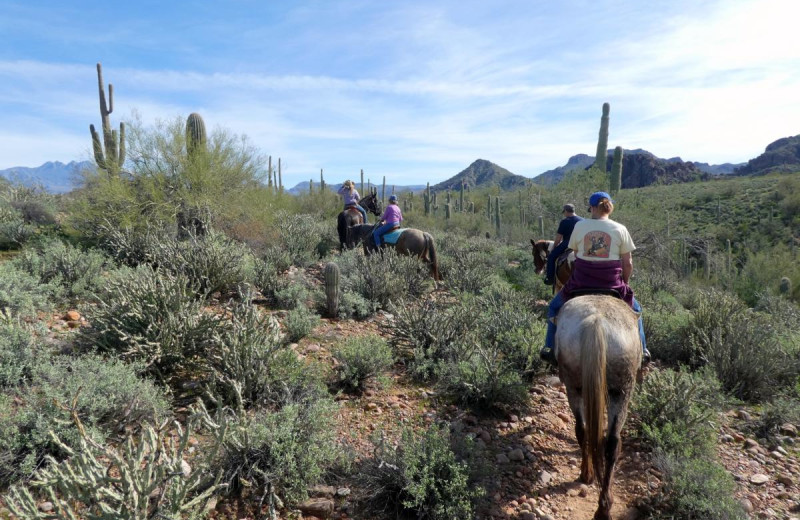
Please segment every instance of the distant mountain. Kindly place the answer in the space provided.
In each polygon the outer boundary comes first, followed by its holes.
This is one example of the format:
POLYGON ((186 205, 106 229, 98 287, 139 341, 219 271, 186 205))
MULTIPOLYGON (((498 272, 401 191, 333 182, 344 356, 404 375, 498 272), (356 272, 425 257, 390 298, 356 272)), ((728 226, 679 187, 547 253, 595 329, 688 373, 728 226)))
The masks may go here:
POLYGON ((481 159, 477 159, 468 167, 453 177, 434 186, 430 186, 435 191, 452 190, 459 190, 462 182, 471 188, 482 187, 486 187, 495 185, 507 190, 521 187, 529 185, 531 181, 529 178, 517 175, 489 161, 481 159))
MULTIPOLYGON (((419 192, 425 189, 427 185, 410 185, 402 186, 394 185, 394 192, 398 194, 409 192, 419 192)), ((309 192, 309 182, 301 182, 286 191, 292 195, 297 195, 309 192)), ((342 185, 342 183, 332 184, 326 184, 326 188, 333 192, 337 192, 342 185)), ((386 198, 391 194, 392 186, 393 185, 387 184, 386 191, 387 189, 386 198)), ((316 192, 320 187, 320 182, 314 182, 313 187, 316 192)), ((370 186, 378 188, 379 194, 382 186, 373 184, 370 186)), ((356 182, 356 188, 360 191, 360 183, 356 182)), ((365 183, 365 192, 368 192, 368 188, 365 183)), ((361 193, 362 197, 367 193, 361 193)))
MULTIPOLYGON (((736 165, 711 165, 700 163, 685 162, 679 157, 662 159, 643 149, 625 149, 623 153, 623 174, 622 185, 626 188, 640 187, 652 184, 667 184, 707 178, 716 171, 730 173, 736 165)), ((533 179, 534 183, 547 186, 556 184, 562 180, 565 174, 571 171, 587 169, 594 163, 594 157, 582 153, 571 157, 565 165, 542 173, 533 179)), ((607 158, 607 170, 609 170, 613 161, 613 150, 609 150, 607 158)))
POLYGON ((715 165, 711 165, 707 163, 697 162, 693 162, 693 164, 702 171, 714 175, 726 175, 733 174, 736 168, 743 166, 745 163, 726 163, 715 165))
POLYGON ((55 162, 47 162, 38 167, 14 167, 3 170, 0 170, 0 176, 10 180, 18 181, 28 185, 39 184, 43 186, 49 191, 55 193, 64 193, 70 191, 75 188, 73 180, 77 175, 78 172, 86 168, 95 168, 94 162, 86 161, 77 162, 73 161, 66 164, 57 161, 55 162))
POLYGON ((747 164, 736 169, 734 173, 737 175, 761 175, 773 172, 795 172, 800 171, 800 135, 796 136, 781 138, 768 145, 764 153, 753 159, 749 160, 747 164))

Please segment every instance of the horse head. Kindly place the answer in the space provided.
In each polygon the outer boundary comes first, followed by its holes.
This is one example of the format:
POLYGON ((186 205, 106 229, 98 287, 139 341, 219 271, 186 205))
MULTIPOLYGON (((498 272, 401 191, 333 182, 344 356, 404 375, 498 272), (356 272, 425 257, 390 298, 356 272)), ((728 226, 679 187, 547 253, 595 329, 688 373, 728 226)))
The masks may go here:
POLYGON ((532 238, 530 242, 532 246, 532 253, 535 267, 535 271, 537 275, 541 274, 545 269, 548 255, 553 248, 553 241, 543 240, 534 241, 532 238))
POLYGON ((377 191, 375 188, 375 191, 371 191, 370 194, 360 200, 359 203, 362 207, 376 216, 381 216, 382 212, 382 205, 380 200, 377 196, 377 191))

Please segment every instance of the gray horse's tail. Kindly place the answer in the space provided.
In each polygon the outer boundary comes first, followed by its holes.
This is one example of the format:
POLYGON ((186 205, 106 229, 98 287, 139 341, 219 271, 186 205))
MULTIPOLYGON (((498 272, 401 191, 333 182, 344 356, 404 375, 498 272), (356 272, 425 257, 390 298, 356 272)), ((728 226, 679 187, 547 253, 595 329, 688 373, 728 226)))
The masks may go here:
POLYGON ((604 432, 604 423, 607 406, 607 385, 606 376, 607 354, 607 340, 601 315, 595 314, 585 319, 581 327, 580 338, 581 347, 580 362, 582 373, 582 383, 585 412, 587 454, 591 459, 595 475, 602 479, 603 471, 605 437, 604 432))
POLYGON ((442 278, 439 272, 438 263, 436 252, 435 242, 433 238, 429 233, 425 232, 424 235, 427 250, 432 274, 435 281, 441 281, 442 278))

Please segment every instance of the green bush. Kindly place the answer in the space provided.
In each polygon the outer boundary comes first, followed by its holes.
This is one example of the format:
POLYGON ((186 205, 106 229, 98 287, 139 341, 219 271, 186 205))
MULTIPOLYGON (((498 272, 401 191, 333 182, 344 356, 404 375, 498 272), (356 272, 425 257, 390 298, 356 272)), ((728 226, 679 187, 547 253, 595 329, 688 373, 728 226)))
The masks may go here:
POLYGON ((312 332, 315 327, 319 324, 320 320, 319 316, 305 306, 301 306, 289 311, 285 321, 286 332, 288 340, 294 342, 298 341, 312 332))
POLYGON ((290 503, 295 503, 305 498, 310 485, 317 483, 324 473, 340 457, 336 442, 336 430, 334 426, 334 413, 337 406, 328 398, 317 398, 312 400, 286 404, 276 412, 260 411, 251 416, 239 411, 231 420, 231 425, 223 445, 222 452, 217 464, 223 475, 222 482, 228 485, 228 492, 234 495, 240 495, 247 486, 257 497, 268 496, 268 490, 290 503))
POLYGON ((185 430, 180 424, 165 422, 157 429, 147 424, 139 435, 112 448, 83 434, 77 447, 70 447, 55 436, 53 441, 70 457, 62 463, 48 456, 47 464, 37 471, 30 487, 53 502, 53 513, 44 513, 39 509, 40 502, 27 487, 13 487, 5 498, 5 503, 17 518, 113 518, 121 520, 141 520, 147 518, 161 518, 174 520, 205 516, 211 496, 217 491, 219 479, 214 479, 209 469, 211 462, 217 455, 219 446, 219 432, 225 432, 224 424, 213 424, 216 437, 211 447, 191 458, 191 465, 185 461, 190 458, 189 440, 200 417, 195 414, 188 420, 185 430))
POLYGON ((4 319, 0 316, 0 388, 18 385, 31 377, 31 371, 35 361, 35 349, 33 337, 29 328, 14 320, 4 319))
POLYGON ((390 302, 410 298, 416 298, 424 294, 432 284, 428 268, 417 258, 397 254, 393 249, 387 249, 378 254, 365 256, 357 249, 344 252, 341 256, 339 264, 342 278, 342 290, 356 292, 375 305, 386 309, 390 302))
POLYGON ((399 447, 391 448, 384 441, 376 442, 375 456, 362 471, 360 475, 371 498, 371 506, 382 517, 398 516, 402 513, 412 514, 419 518, 447 520, 455 518, 472 518, 474 514, 474 502, 484 495, 484 490, 470 481, 470 469, 466 463, 458 460, 451 447, 451 438, 447 428, 434 425, 418 435, 411 429, 404 429, 399 447))
POLYGON ((369 301, 359 294, 351 291, 340 291, 339 314, 339 318, 353 318, 359 320, 365 319, 375 313, 376 309, 376 305, 369 301))
POLYGON ((378 376, 384 371, 391 367, 393 360, 392 352, 386 341, 379 336, 366 336, 347 339, 344 343, 333 350, 333 355, 339 363, 337 367, 338 379, 339 384, 352 391, 358 391, 362 390, 367 380, 378 376))
POLYGON ((129 426, 137 427, 142 421, 156 421, 166 417, 169 408, 166 398, 151 382, 140 379, 136 373, 144 367, 137 364, 129 365, 122 362, 92 356, 75 358, 60 356, 40 362, 33 367, 30 384, 16 387, 0 401, 0 460, 13 461, 12 465, 0 465, 0 485, 4 485, 31 474, 47 454, 60 456, 64 453, 47 433, 52 430, 67 446, 78 447, 80 434, 67 411, 74 405, 76 413, 90 437, 101 443, 113 432, 123 431, 129 426))
POLYGON ((723 399, 719 383, 708 370, 694 373, 684 370, 677 371, 666 369, 651 371, 634 396, 631 411, 639 417, 637 434, 653 449, 684 457, 705 456, 713 452, 713 442, 714 428, 712 422, 715 408, 721 404, 723 399))
POLYGON ((10 262, 0 263, 0 311, 4 310, 12 317, 26 319, 35 317, 38 312, 47 311, 52 308, 52 301, 58 298, 62 292, 55 284, 41 284, 38 278, 19 269, 10 262))
POLYGON ((800 403, 796 397, 790 396, 779 396, 770 402, 765 404, 760 415, 754 425, 753 431, 758 437, 772 440, 778 435, 780 427, 785 423, 796 424, 800 423, 800 403))
MULTIPOLYGON (((329 222, 321 221, 313 215, 305 214, 290 214, 283 212, 276 217, 275 225, 279 234, 279 246, 286 252, 294 265, 301 267, 306 267, 321 257, 320 253, 329 250, 329 244, 335 231, 335 226, 329 222)), ((337 238, 334 243, 339 243, 337 238)))
POLYGON ((107 257, 98 251, 92 250, 85 251, 70 244, 65 243, 57 239, 51 239, 37 243, 35 246, 26 249, 14 259, 13 264, 22 270, 39 279, 40 283, 57 285, 63 288, 64 296, 72 300, 85 298, 97 291, 102 286, 103 281, 101 276, 109 261, 107 257))
POLYGON ((180 373, 189 374, 206 366, 203 357, 214 334, 220 327, 220 318, 203 310, 203 302, 197 298, 197 291, 192 289, 186 276, 154 271, 150 266, 146 265, 133 269, 124 269, 110 277, 94 305, 88 306, 85 312, 92 326, 82 329, 80 341, 88 348, 144 363, 148 373, 155 374, 164 381, 170 380, 180 373))
POLYGON ((733 479, 722 466, 712 461, 701 458, 685 458, 666 455, 662 455, 657 458, 659 468, 665 476, 663 488, 653 501, 653 505, 657 512, 651 517, 665 520, 679 518, 718 520, 746 520, 748 516, 734 496, 736 486, 733 479))
POLYGON ((696 352, 691 348, 691 344, 686 341, 685 334, 691 314, 684 310, 664 310, 645 308, 642 315, 648 347, 654 358, 675 366, 683 364, 691 364, 696 358, 696 352))
POLYGON ((309 292, 303 281, 296 278, 293 280, 287 278, 285 287, 274 292, 273 298, 275 307, 279 309, 285 309, 289 310, 304 307, 309 297, 309 292))

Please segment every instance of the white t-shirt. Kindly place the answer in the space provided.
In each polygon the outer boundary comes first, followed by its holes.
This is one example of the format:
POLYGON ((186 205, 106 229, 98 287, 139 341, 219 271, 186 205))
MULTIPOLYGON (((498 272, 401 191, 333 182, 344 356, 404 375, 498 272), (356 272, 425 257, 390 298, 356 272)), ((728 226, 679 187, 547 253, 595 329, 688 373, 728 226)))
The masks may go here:
POLYGON ((636 248, 626 227, 618 222, 608 219, 585 219, 576 223, 568 247, 575 251, 577 258, 589 261, 601 261, 620 260, 621 255, 631 252, 636 248))

